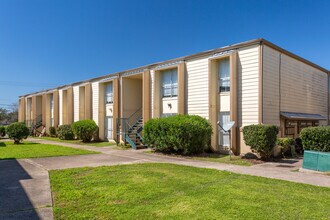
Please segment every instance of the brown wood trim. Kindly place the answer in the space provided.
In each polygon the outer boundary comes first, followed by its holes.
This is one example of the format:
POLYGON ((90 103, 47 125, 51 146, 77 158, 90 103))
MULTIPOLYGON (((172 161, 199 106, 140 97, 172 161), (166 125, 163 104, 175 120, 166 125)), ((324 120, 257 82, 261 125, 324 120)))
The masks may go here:
POLYGON ((59 94, 58 90, 57 90, 53 92, 54 109, 54 127, 57 128, 59 124, 59 94))
POLYGON ((99 136, 100 140, 105 140, 105 114, 106 116, 105 107, 105 83, 99 83, 99 87, 98 108, 98 118, 99 136))
POLYGON ((161 115, 161 82, 160 71, 162 70, 155 70, 154 73, 154 80, 153 85, 154 83, 153 90, 153 95, 154 93, 153 100, 153 118, 159 118, 161 115))
POLYGON ((42 97, 42 123, 45 127, 46 125, 47 119, 46 114, 46 110, 47 112, 46 108, 47 96, 47 94, 43 94, 42 97))
POLYGON ((262 124, 263 122, 263 46, 262 43, 259 47, 259 63, 258 86, 258 120, 259 124, 262 124))
POLYGON ((219 101, 218 82, 218 78, 216 72, 217 67, 216 64, 217 62, 212 61, 214 60, 210 60, 208 61, 208 65, 209 93, 209 120, 211 124, 213 132, 213 134, 211 138, 211 150, 213 151, 217 151, 218 149, 218 129, 217 120, 219 109, 219 101))
POLYGON ((92 119, 92 92, 91 83, 87 83, 85 86, 85 119, 92 119))
POLYGON ((24 122, 25 120, 25 106, 26 106, 25 102, 25 98, 19 98, 19 105, 18 110, 19 108, 18 115, 18 121, 20 122, 24 122))
POLYGON ((30 120, 36 120, 37 114, 37 96, 32 96, 32 114, 30 120))
POLYGON ((178 114, 184 114, 186 113, 185 104, 185 93, 186 81, 185 83, 186 75, 185 66, 185 62, 180 62, 177 67, 178 71, 177 70, 178 76, 178 110, 178 114))
POLYGON ((150 74, 150 70, 145 70, 143 73, 143 82, 142 80, 143 86, 142 102, 143 101, 142 107, 143 123, 147 122, 150 118, 151 108, 151 102, 150 104, 151 96, 151 83, 150 85, 151 79, 150 74))
POLYGON ((71 87, 67 89, 67 119, 66 123, 68 124, 72 124, 74 119, 74 104, 73 91, 73 87, 71 87))
POLYGON ((239 136, 237 131, 238 123, 238 57, 237 50, 230 55, 230 119, 231 121, 235 121, 235 124, 231 130, 231 138, 230 143, 233 153, 238 154, 239 154, 239 148, 238 144, 239 142, 238 138, 239 136))
POLYGON ((119 98, 120 94, 119 93, 120 89, 119 84, 119 80, 120 79, 117 78, 113 79, 113 138, 115 139, 117 134, 117 130, 116 125, 117 118, 121 117, 119 115, 120 110, 119 107, 119 98))

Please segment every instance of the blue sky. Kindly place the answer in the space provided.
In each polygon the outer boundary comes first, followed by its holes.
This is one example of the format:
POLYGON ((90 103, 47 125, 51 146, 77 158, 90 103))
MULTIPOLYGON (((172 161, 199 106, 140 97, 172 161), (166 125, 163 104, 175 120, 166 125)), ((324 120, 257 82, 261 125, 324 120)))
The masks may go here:
POLYGON ((276 0, 253 1, 187 0, 139 0, 133 1, 91 0, 87 1, 79 0, 0 0, 0 104, 10 104, 17 101, 19 95, 62 85, 152 63, 195 53, 261 37, 266 39, 323 67, 330 69, 330 0, 313 0, 309 1, 291 0, 280 1, 276 0))

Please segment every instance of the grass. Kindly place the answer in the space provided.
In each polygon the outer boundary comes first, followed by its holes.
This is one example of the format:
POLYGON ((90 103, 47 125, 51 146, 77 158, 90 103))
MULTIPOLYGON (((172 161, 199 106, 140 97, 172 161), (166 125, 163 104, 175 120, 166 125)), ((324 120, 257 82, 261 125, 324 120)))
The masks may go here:
MULTIPOLYGON (((231 164, 245 166, 251 166, 255 164, 250 160, 248 159, 243 159, 239 156, 232 156, 230 160, 230 158, 229 155, 215 154, 204 154, 197 156, 190 156, 172 155, 171 153, 171 156, 182 157, 187 159, 191 159, 196 160, 213 162, 231 164)), ((153 150, 143 152, 149 154, 155 153, 155 151, 153 150)))
POLYGON ((62 156, 74 155, 91 154, 98 154, 98 152, 72 148, 54 145, 34 143, 32 142, 24 142, 20 144, 16 145, 13 144, 13 141, 9 142, 0 142, 0 159, 10 159, 33 158, 43 157, 62 156))
POLYGON ((108 142, 94 141, 87 143, 85 143, 80 140, 62 140, 56 137, 36 137, 37 139, 41 139, 46 140, 59 142, 66 143, 76 144, 90 146, 100 147, 104 147, 113 146, 117 144, 114 142, 108 142))
POLYGON ((321 187, 284 181, 231 173, 222 171, 169 164, 150 164, 143 164, 125 165, 106 167, 70 169, 64 170, 56 170, 50 171, 51 188, 53 199, 53 207, 55 219, 330 219, 330 188, 321 187))

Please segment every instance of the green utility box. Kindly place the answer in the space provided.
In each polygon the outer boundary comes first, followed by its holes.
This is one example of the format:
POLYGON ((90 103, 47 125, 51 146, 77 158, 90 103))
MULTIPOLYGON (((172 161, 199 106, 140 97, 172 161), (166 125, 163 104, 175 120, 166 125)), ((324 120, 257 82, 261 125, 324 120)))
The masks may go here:
POLYGON ((304 151, 303 166, 304 169, 308 169, 325 172, 330 172, 330 153, 328 152, 310 151, 304 151))

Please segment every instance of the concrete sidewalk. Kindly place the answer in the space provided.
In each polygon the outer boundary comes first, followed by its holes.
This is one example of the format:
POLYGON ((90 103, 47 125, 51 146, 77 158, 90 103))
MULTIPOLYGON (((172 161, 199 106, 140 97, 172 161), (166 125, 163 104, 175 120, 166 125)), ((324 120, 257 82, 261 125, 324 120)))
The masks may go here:
POLYGON ((103 154, 98 154, 54 157, 11 160, 0 160, 0 220, 5 219, 53 219, 52 202, 48 171, 50 170, 83 167, 88 167, 107 166, 124 164, 145 163, 169 163, 204 168, 208 168, 233 172, 236 173, 252 175, 314 185, 319 186, 330 187, 330 176, 319 174, 310 173, 292 172, 301 166, 301 161, 293 162, 297 165, 289 165, 286 163, 267 163, 256 165, 249 167, 211 162, 201 161, 177 157, 166 156, 157 154, 147 154, 140 150, 115 150, 111 147, 99 147, 87 146, 43 140, 31 139, 31 141, 42 143, 53 144, 75 148, 97 151, 103 154))

